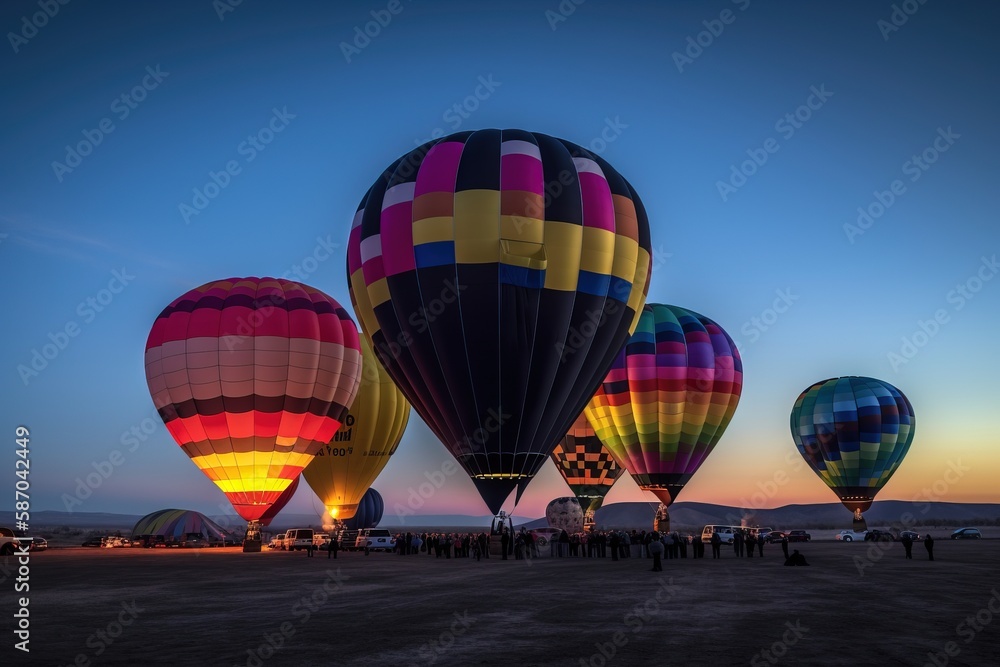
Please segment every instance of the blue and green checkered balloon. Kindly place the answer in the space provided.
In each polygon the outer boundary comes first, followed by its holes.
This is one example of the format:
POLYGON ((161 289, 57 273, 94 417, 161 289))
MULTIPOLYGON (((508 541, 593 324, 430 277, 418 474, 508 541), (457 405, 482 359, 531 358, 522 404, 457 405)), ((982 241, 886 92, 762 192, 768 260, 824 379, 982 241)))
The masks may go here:
POLYGON ((906 454, 914 437, 915 423, 913 408, 905 395, 889 383, 873 378, 852 376, 825 380, 812 385, 800 394, 791 412, 790 427, 797 448, 809 465, 838 496, 843 504, 860 518, 860 513, 870 508, 875 496, 896 471, 906 454))

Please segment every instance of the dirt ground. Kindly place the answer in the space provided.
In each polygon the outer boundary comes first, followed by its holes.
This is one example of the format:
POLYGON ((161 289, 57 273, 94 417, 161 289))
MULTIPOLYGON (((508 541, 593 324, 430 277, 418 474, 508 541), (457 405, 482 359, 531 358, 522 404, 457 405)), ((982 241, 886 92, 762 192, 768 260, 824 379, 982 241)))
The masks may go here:
POLYGON ((869 543, 819 542, 798 546, 812 566, 783 568, 780 547, 767 545, 764 558, 737 559, 729 546, 721 559, 666 560, 662 573, 653 573, 650 559, 541 559, 530 561, 475 560, 342 552, 337 560, 284 552, 243 553, 237 549, 53 549, 30 556, 30 656, 14 649, 17 596, 9 569, 0 590, 0 614, 4 620, 0 664, 95 665, 520 665, 775 664, 798 665, 1000 665, 1000 540, 954 541, 938 539, 932 563, 920 543, 909 561, 898 542, 884 552, 869 543))

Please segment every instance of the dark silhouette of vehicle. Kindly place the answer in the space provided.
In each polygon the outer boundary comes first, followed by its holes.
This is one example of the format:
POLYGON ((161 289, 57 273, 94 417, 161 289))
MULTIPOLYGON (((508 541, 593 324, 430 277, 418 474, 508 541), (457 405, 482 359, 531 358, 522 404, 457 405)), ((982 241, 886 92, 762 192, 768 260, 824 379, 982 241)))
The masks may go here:
POLYGON ((775 543, 780 543, 784 536, 785 538, 785 533, 781 531, 770 531, 765 537, 765 541, 772 544, 775 543))
POLYGON ((900 534, 900 540, 908 537, 910 539, 915 541, 921 539, 921 535, 914 531, 902 531, 900 534))
POLYGON ((788 542, 807 542, 811 540, 811 535, 804 530, 791 530, 787 535, 788 542))
POLYGON ((951 539, 981 539, 982 535, 980 530, 976 528, 963 528, 955 531, 950 535, 951 539))
POLYGON ((883 530, 874 529, 868 531, 865 536, 865 541, 869 541, 892 542, 896 540, 895 536, 891 533, 883 530))

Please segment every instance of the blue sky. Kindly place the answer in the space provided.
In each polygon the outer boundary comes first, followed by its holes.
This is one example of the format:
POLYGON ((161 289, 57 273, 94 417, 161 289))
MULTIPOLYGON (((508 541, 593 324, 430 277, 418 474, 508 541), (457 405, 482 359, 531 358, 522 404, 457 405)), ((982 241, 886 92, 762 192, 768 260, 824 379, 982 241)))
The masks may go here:
MULTIPOLYGON (((220 2, 67 4, 43 20, 38 2, 4 2, 0 22, 8 36, 0 54, 5 99, 0 150, 0 262, 8 292, 0 371, 5 429, 32 428, 32 507, 63 510, 65 493, 82 501, 74 510, 144 512, 170 505, 217 512, 223 496, 185 457, 158 422, 145 386, 141 354, 150 325, 161 308, 185 290, 223 276, 292 274, 349 305, 344 264, 350 220, 362 195, 386 164, 436 132, 512 126, 552 134, 597 150, 636 186, 650 216, 656 260, 649 300, 692 308, 720 322, 742 346, 746 373, 743 400, 729 431, 680 499, 740 503, 785 469, 792 480, 766 497, 765 506, 835 499, 809 470, 792 464, 787 417, 796 395, 814 381, 837 375, 872 375, 896 384, 913 402, 919 426, 911 454, 879 498, 910 499, 932 485, 959 458, 970 470, 936 500, 997 501, 996 333, 1000 300, 998 210, 996 32, 1000 9, 988 2, 909 4, 893 17, 893 3, 627 2, 366 2, 269 4, 248 0, 220 15, 220 2), (121 463, 84 499, 77 485, 118 450, 121 463), (66 343, 36 374, 24 374, 36 349, 66 343), (355 36, 378 17, 385 23, 367 43, 355 36), (121 440, 133 428, 143 438, 121 440)), ((376 484, 392 510, 450 457, 415 415, 398 453, 376 484)), ((415 511, 486 514, 461 472, 415 511)), ((538 516, 549 499, 569 492, 547 465, 517 510, 538 516)), ((608 500, 644 498, 627 479, 608 500)), ((291 506, 305 512, 315 503, 304 486, 291 506)))

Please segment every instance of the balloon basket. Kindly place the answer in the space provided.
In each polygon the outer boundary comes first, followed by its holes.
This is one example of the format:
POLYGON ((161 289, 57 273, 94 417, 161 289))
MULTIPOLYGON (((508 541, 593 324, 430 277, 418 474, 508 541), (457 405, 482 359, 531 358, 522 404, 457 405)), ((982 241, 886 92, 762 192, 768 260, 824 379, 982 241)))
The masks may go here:
POLYGON ((243 553, 259 553, 262 549, 262 539, 259 521, 249 521, 243 542, 243 553))
POLYGON ((670 532, 670 520, 668 510, 665 504, 661 504, 654 515, 653 526, 653 530, 662 534, 670 532))

